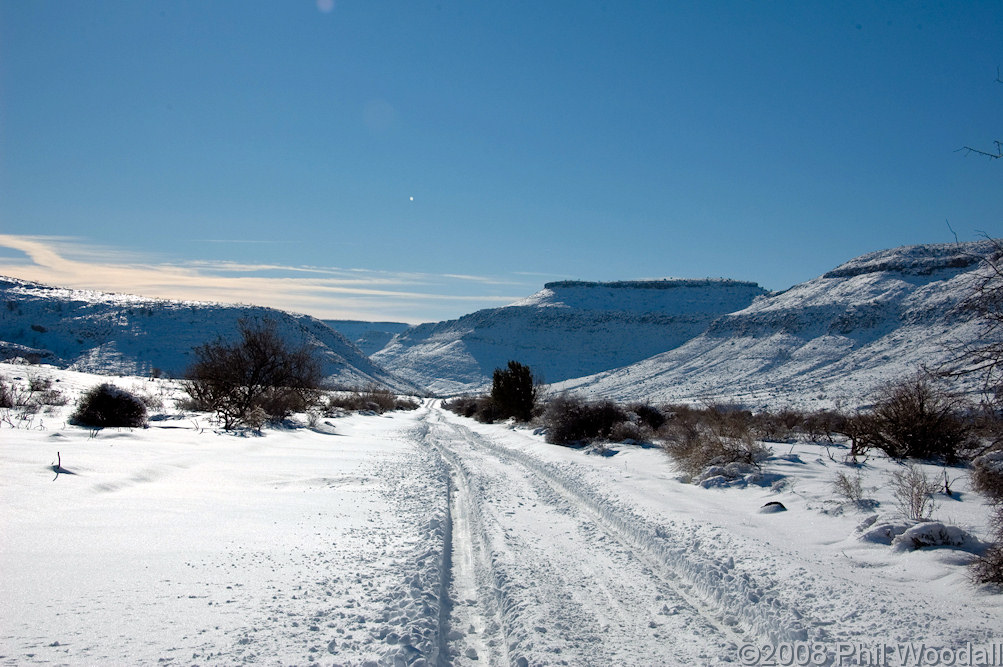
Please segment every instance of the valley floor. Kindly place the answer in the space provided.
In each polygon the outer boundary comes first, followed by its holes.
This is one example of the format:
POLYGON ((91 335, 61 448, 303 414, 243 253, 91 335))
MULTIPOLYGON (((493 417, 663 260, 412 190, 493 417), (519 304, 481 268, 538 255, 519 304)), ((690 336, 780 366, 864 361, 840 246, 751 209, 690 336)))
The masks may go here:
MULTIPOLYGON (((907 651, 985 650, 1003 642, 1003 596, 971 587, 963 564, 972 556, 950 548, 895 553, 887 545, 861 542, 854 528, 868 515, 832 501, 831 479, 840 466, 815 445, 777 445, 767 468, 779 481, 771 487, 705 489, 679 482, 669 459, 659 449, 617 444, 615 455, 551 446, 530 431, 464 420, 427 401, 418 411, 322 420, 317 425, 239 436, 212 431, 202 419, 177 416, 151 421, 149 429, 89 431, 52 417, 30 429, 0 429, 0 527, 0 664, 374 664, 541 665, 867 664, 861 651, 883 650, 884 665, 910 664, 907 651), (768 501, 782 501, 789 511, 763 514, 758 511, 768 501), (57 450, 68 473, 54 475, 57 450), (773 650, 801 650, 794 660, 773 650)), ((954 469, 956 497, 942 499, 935 516, 984 537, 987 508, 968 489, 964 471, 954 469)), ((877 514, 893 514, 892 500, 879 483, 895 463, 872 460, 864 469, 877 514)))

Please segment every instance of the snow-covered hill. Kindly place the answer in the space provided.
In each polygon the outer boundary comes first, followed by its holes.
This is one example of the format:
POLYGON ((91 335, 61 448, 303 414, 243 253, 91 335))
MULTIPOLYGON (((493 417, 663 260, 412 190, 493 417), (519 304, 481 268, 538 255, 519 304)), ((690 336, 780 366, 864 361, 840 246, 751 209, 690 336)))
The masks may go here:
POLYGON ((281 336, 296 346, 305 341, 314 346, 323 362, 324 373, 335 385, 356 386, 378 383, 401 391, 415 391, 415 387, 375 364, 339 333, 316 318, 255 306, 154 299, 137 296, 58 288, 11 278, 0 278, 0 358, 23 357, 82 371, 118 374, 148 374, 155 368, 177 377, 192 362, 192 348, 221 336, 229 340, 237 335, 237 322, 242 318, 275 321, 281 336))
POLYGON ((982 269, 980 259, 994 248, 991 241, 971 243, 910 246, 867 254, 848 262, 822 276, 756 302, 741 311, 721 317, 704 332, 682 346, 627 367, 566 382, 556 387, 588 395, 656 401, 709 399, 735 401, 751 407, 861 405, 882 384, 916 373, 923 365, 934 368, 951 358, 958 342, 976 342, 981 331, 973 314, 958 307, 972 292, 973 281, 982 269))
POLYGON ((480 391, 489 386, 494 369, 514 359, 528 365, 547 382, 555 382, 623 366, 674 348, 704 331, 717 317, 745 307, 767 291, 753 283, 724 280, 659 280, 603 283, 579 282, 553 282, 532 296, 505 307, 478 311, 451 321, 419 325, 395 336, 385 348, 371 356, 374 360, 400 376, 440 394, 480 391))

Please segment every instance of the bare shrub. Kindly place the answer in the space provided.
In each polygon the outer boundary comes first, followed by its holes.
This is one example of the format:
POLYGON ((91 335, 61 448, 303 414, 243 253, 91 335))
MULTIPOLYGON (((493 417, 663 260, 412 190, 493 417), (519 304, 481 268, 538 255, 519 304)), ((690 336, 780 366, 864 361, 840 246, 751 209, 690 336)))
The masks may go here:
POLYGON ((753 416, 751 424, 755 437, 760 440, 771 442, 789 442, 795 438, 797 429, 804 423, 805 417, 802 413, 791 409, 785 409, 777 413, 760 413, 753 416))
POLYGON ((63 406, 69 404, 69 399, 61 392, 54 388, 47 388, 38 393, 36 399, 38 404, 46 406, 63 406))
POLYGON ((836 412, 822 410, 805 414, 802 422, 801 428, 805 436, 812 442, 833 441, 833 434, 843 434, 846 416, 836 412))
POLYGON ((741 463, 756 466, 769 454, 769 450, 756 440, 752 432, 750 415, 742 411, 713 407, 701 410, 685 407, 678 407, 659 433, 663 437, 664 449, 676 463, 681 472, 689 478, 696 478, 709 467, 737 463, 741 463))
POLYGON ((613 442, 633 442, 637 443, 650 442, 653 435, 652 429, 644 422, 639 421, 623 421, 616 424, 610 429, 609 439, 613 442))
POLYGON ((647 404, 636 403, 627 406, 627 409, 638 417, 643 424, 653 431, 657 431, 667 420, 667 416, 658 408, 647 404))
POLYGON ((459 415, 470 418, 474 417, 477 411, 477 399, 470 396, 459 396, 449 400, 442 401, 442 407, 459 415))
POLYGON ((6 377, 0 376, 0 408, 10 408, 14 407, 14 398, 11 386, 9 381, 6 377))
POLYGON ((135 393, 135 394, 144 404, 148 410, 162 410, 164 406, 163 396, 157 395, 145 390, 142 390, 135 393))
POLYGON ((327 410, 341 409, 352 411, 369 411, 381 414, 395 410, 415 410, 420 405, 412 399, 399 397, 390 390, 373 384, 365 389, 331 395, 327 397, 327 410))
POLYGON ((832 485, 833 491, 836 496, 849 503, 859 504, 863 499, 863 494, 861 478, 859 472, 852 476, 852 477, 841 471, 836 473, 832 485))
POLYGON ((547 430, 546 441, 552 444, 567 445, 609 439, 614 426, 628 420, 627 414, 622 408, 611 401, 587 402, 577 397, 563 395, 552 399, 545 408, 543 419, 547 430))
POLYGON ((28 387, 31 392, 36 393, 43 392, 51 388, 52 382, 51 378, 37 375, 30 375, 28 378, 28 387))
POLYGON ((147 410, 141 400, 129 392, 109 383, 104 383, 93 388, 84 393, 77 408, 70 420, 73 424, 98 428, 105 427, 141 427, 146 425, 147 410))
POLYGON ((957 460, 970 440, 970 422, 962 415, 963 403, 927 378, 921 375, 884 387, 879 393, 875 404, 870 412, 860 416, 855 423, 860 427, 857 437, 864 446, 880 449, 893 458, 914 458, 926 460, 942 460, 949 464, 957 460))
POLYGON ((182 385, 198 407, 216 412, 226 430, 242 424, 253 425, 248 421, 254 408, 260 408, 273 420, 282 420, 293 412, 304 411, 318 400, 321 375, 320 364, 307 344, 292 349, 279 335, 274 321, 252 322, 240 319, 238 326, 241 341, 229 344, 221 339, 195 348, 196 362, 189 367, 182 385))
POLYGON ((933 494, 937 491, 938 486, 930 480, 920 468, 910 464, 903 469, 891 472, 893 495, 901 513, 910 520, 921 521, 929 519, 934 508, 933 494))
POLYGON ((995 544, 988 549, 971 564, 971 576, 976 583, 989 584, 1003 587, 1003 539, 998 539, 1001 531, 997 531, 998 538, 995 544))

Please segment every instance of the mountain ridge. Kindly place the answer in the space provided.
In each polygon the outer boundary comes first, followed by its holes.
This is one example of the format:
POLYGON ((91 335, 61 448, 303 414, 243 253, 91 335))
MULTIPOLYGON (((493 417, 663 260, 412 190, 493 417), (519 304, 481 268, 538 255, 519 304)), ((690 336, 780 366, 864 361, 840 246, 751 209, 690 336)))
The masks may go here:
POLYGON ((316 318, 265 307, 200 301, 159 299, 123 294, 55 287, 15 278, 0 277, 0 299, 7 305, 0 308, 0 353, 5 357, 33 357, 50 364, 83 371, 142 375, 157 371, 180 377, 193 359, 192 348, 218 338, 231 339, 237 336, 239 319, 274 320, 280 334, 293 345, 305 343, 313 347, 322 363, 323 373, 331 383, 343 386, 359 386, 375 384, 410 393, 420 390, 375 364, 345 337, 316 318))

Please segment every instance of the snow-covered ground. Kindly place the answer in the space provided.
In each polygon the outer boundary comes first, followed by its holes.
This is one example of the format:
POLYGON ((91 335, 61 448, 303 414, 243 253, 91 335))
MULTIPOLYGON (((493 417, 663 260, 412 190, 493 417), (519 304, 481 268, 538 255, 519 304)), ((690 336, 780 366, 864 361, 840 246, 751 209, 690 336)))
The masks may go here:
MULTIPOLYGON (((900 522, 887 479, 898 463, 872 458, 861 468, 866 508, 838 504, 831 490, 844 450, 804 443, 772 445, 774 456, 763 465, 769 486, 706 488, 682 483, 670 459, 660 449, 618 444, 606 453, 546 445, 540 433, 460 419, 429 400, 417 411, 375 416, 356 415, 245 435, 217 432, 203 415, 181 415, 174 411, 169 382, 115 377, 119 386, 166 396, 164 412, 145 429, 90 430, 65 424, 73 404, 0 428, 0 664, 318 664, 597 665, 867 664, 859 651, 881 650, 886 665, 911 664, 897 653, 927 647, 986 650, 1003 641, 1003 596, 970 585, 965 566, 977 544, 965 548, 897 549, 875 537, 884 523, 900 522), (783 647, 795 648, 815 662, 784 662, 783 647), (782 501, 788 511, 764 514, 762 505, 782 501), (65 474, 54 474, 58 451, 65 474)), ((938 495, 933 517, 985 540, 988 511, 981 498, 970 492, 966 470, 948 469, 953 496, 938 495)), ((39 367, 0 364, 7 378, 46 375, 69 397, 109 378, 39 367)))

